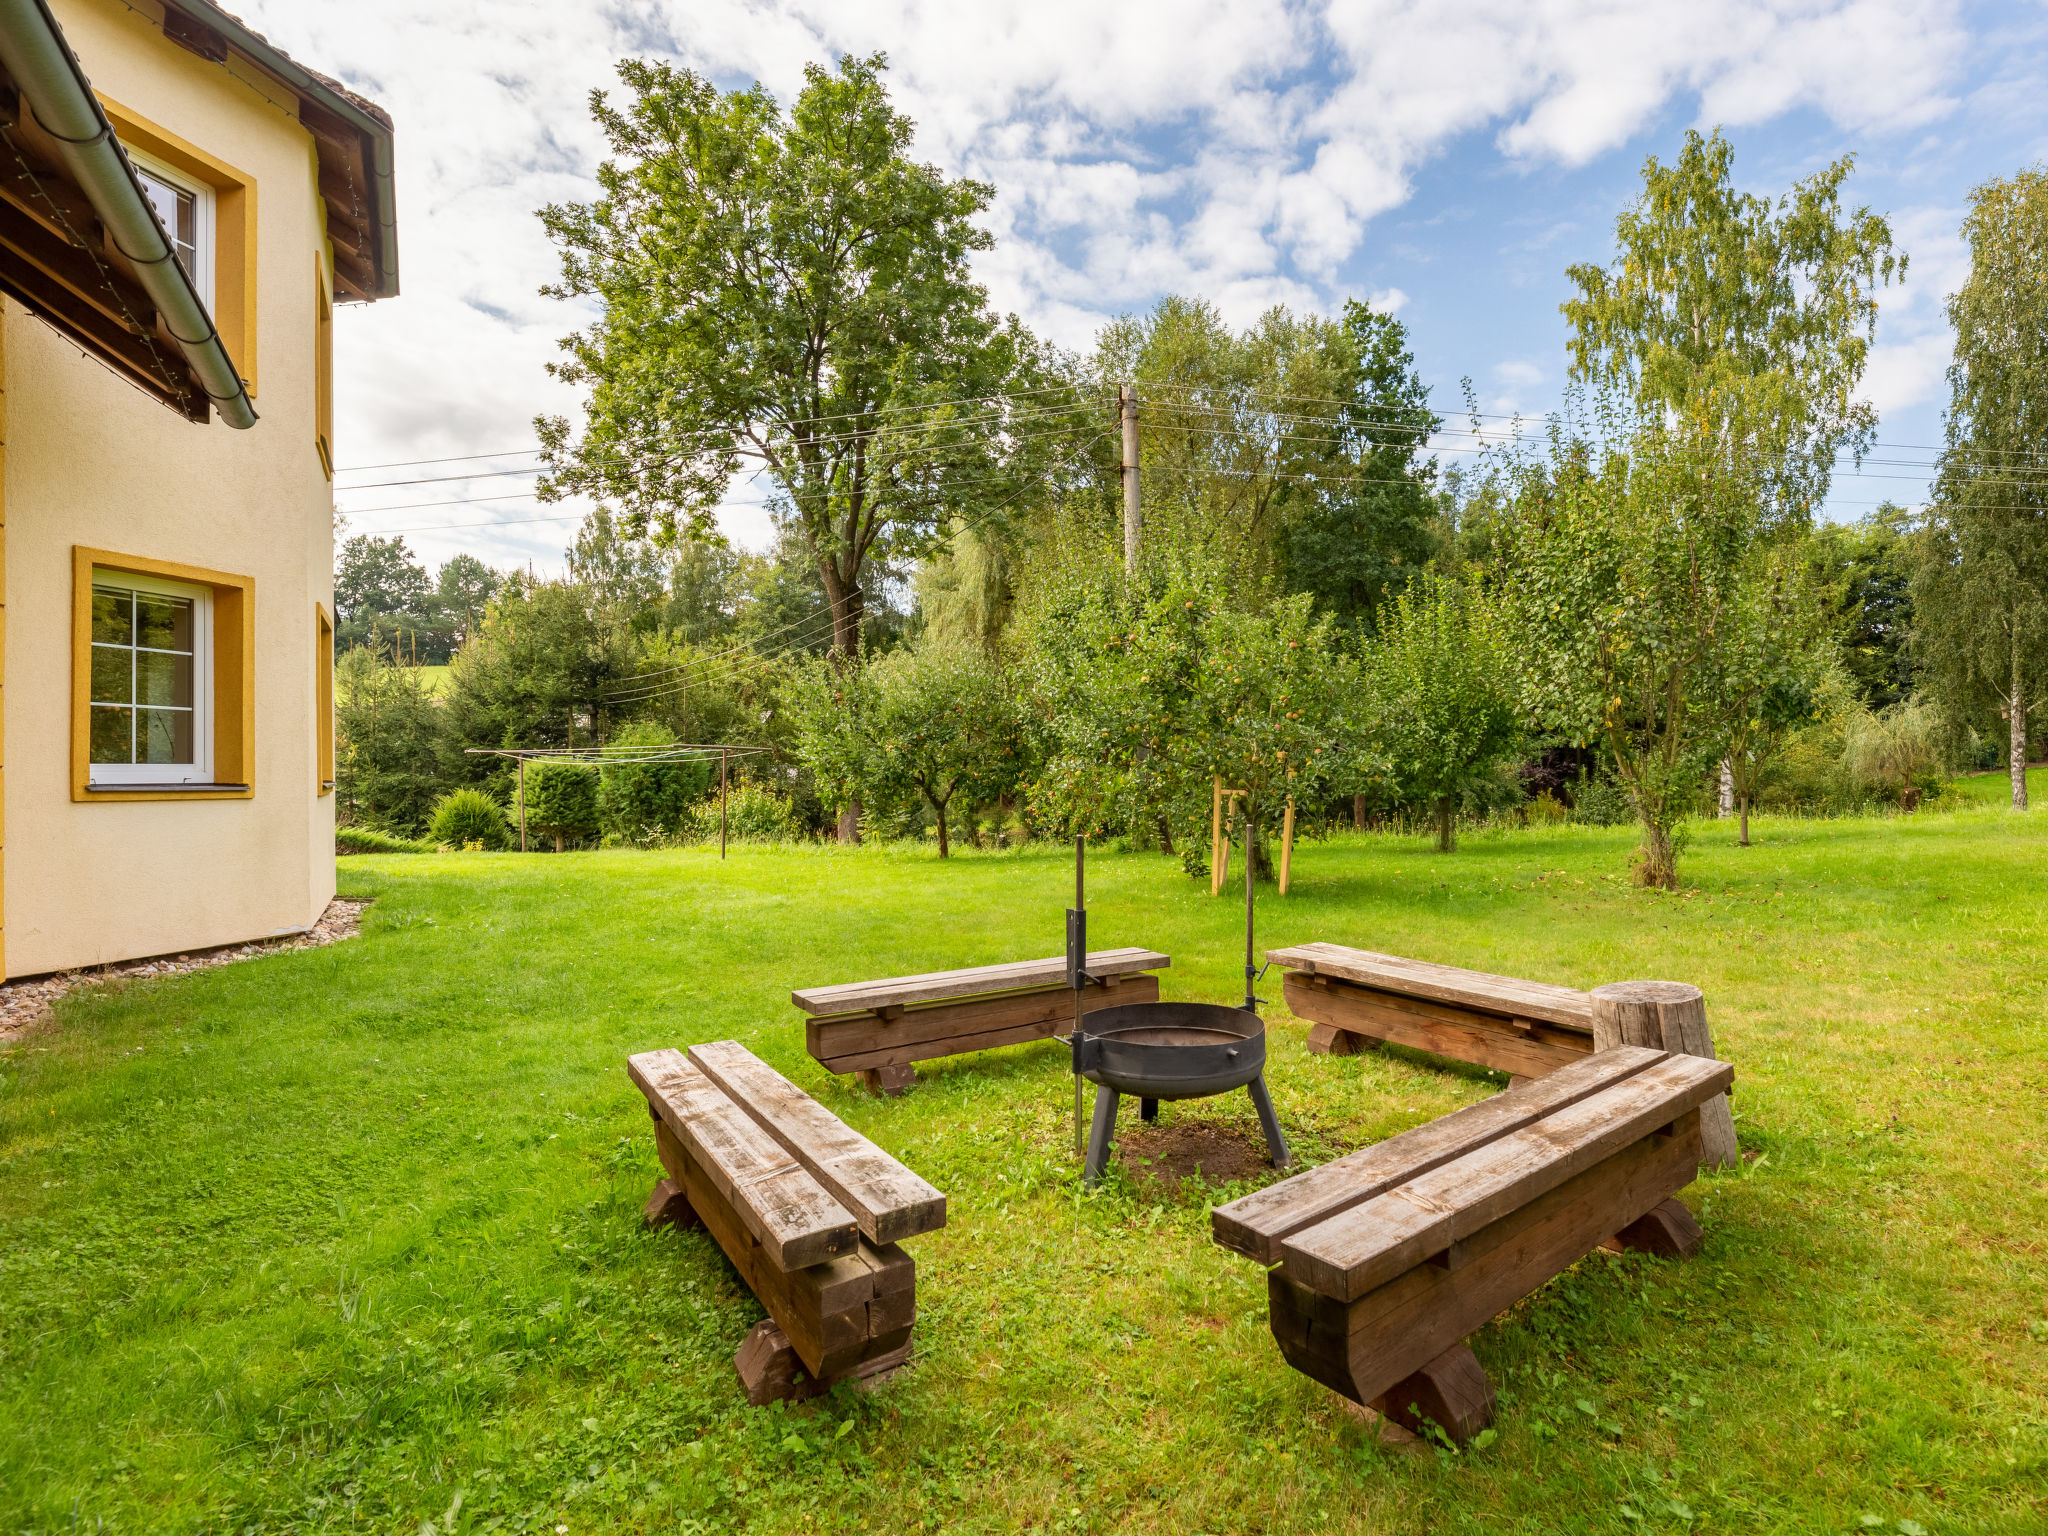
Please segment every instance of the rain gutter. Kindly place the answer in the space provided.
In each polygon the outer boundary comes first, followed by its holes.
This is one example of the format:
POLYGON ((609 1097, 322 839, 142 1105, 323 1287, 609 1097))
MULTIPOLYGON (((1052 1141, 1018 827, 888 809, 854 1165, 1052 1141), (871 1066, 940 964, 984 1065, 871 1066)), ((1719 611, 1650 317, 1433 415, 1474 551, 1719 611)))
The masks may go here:
POLYGON ((228 426, 247 430, 258 417, 204 303, 176 254, 110 123, 45 0, 0 0, 0 58, 43 129, 53 138, 63 164, 88 199, 117 251, 134 265, 140 282, 201 386, 228 426))

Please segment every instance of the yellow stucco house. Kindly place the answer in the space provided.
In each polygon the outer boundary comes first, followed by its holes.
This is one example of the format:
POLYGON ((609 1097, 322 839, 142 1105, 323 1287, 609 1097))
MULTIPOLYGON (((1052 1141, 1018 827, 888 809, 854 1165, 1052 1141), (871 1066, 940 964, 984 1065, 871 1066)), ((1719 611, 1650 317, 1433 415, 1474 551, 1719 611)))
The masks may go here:
POLYGON ((394 296, 398 280, 390 120, 381 110, 291 59, 207 0, 0 0, 0 658, 0 975, 31 975, 290 933, 312 925, 333 895, 331 306, 394 296))

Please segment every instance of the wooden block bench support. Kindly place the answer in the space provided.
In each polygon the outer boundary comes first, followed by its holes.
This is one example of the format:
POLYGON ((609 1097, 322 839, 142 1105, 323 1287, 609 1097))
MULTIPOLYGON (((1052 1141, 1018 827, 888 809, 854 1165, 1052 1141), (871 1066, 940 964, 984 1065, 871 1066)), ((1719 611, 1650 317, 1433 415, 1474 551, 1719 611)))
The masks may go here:
POLYGON ((647 1098, 665 1177, 657 1182, 644 1212, 649 1223, 705 1227, 770 1315, 742 1345, 734 1362, 752 1402, 813 1394, 846 1377, 867 1377, 906 1360, 915 1316, 915 1263, 898 1241, 944 1225, 945 1196, 855 1132, 738 1044, 728 1041, 677 1051, 653 1051, 628 1058, 628 1073, 647 1098))
POLYGON ((1454 1440, 1475 1434, 1491 1413, 1491 1392, 1462 1342, 1477 1328, 1599 1245, 1614 1244, 1679 1257, 1698 1250, 1698 1226, 1672 1196, 1696 1177, 1701 1152, 1700 1107, 1732 1082, 1732 1068, 1696 1057, 1621 1046, 1588 1057, 1496 1097, 1218 1208, 1211 1218, 1216 1242, 1269 1264, 1269 1323, 1286 1360, 1298 1370, 1412 1430, 1426 1416, 1454 1440))
MULTIPOLYGON (((808 1016, 805 1042, 812 1057, 834 1073, 857 1074, 873 1092, 901 1093, 915 1081, 915 1062, 1064 1035, 1072 1024, 1075 997, 1066 984, 1065 957, 1051 958, 794 991, 791 1001, 808 1016)), ((1083 992, 1082 1012, 1158 999, 1156 971, 1170 965, 1168 956, 1142 948, 1090 952, 1086 968, 1097 981, 1083 992)))
POLYGON ((1289 1009, 1312 1025, 1307 1046, 1315 1053, 1344 1054, 1390 1042, 1523 1077, 1536 1077, 1577 1060, 1594 1049, 1591 996, 1583 991, 1323 943, 1268 950, 1267 959, 1286 968, 1282 991, 1289 1009))

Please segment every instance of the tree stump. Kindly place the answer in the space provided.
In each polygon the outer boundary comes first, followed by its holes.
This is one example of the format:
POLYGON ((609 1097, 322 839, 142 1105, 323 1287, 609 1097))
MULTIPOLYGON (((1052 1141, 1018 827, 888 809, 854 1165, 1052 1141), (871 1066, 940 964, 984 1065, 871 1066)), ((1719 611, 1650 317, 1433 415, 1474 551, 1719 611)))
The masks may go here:
POLYGON ((1388 1420, 1413 1434, 1424 1435, 1428 1424, 1435 1424, 1453 1443, 1465 1444, 1491 1421, 1495 1408, 1495 1393, 1483 1368, 1468 1346, 1459 1342, 1392 1387, 1372 1406, 1388 1420))
MULTIPOLYGON (((1594 988, 1590 994, 1593 1005, 1594 1045, 1595 1051, 1626 1044, 1716 1060, 1701 989, 1688 984, 1663 981, 1625 981, 1594 988)), ((1719 1095, 1701 1106, 1702 1165, 1713 1169, 1739 1166, 1739 1151, 1726 1095, 1719 1095)))

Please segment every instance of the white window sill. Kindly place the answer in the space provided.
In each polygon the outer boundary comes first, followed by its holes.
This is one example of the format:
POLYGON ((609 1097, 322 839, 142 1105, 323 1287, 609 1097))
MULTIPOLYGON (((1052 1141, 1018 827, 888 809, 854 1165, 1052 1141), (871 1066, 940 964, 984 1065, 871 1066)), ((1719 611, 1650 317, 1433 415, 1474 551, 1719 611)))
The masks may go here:
POLYGON ((142 792, 151 793, 174 793, 178 792, 203 793, 244 792, 252 787, 245 783, 206 783, 186 782, 152 783, 137 782, 107 783, 90 783, 86 787, 88 793, 116 794, 142 792))

